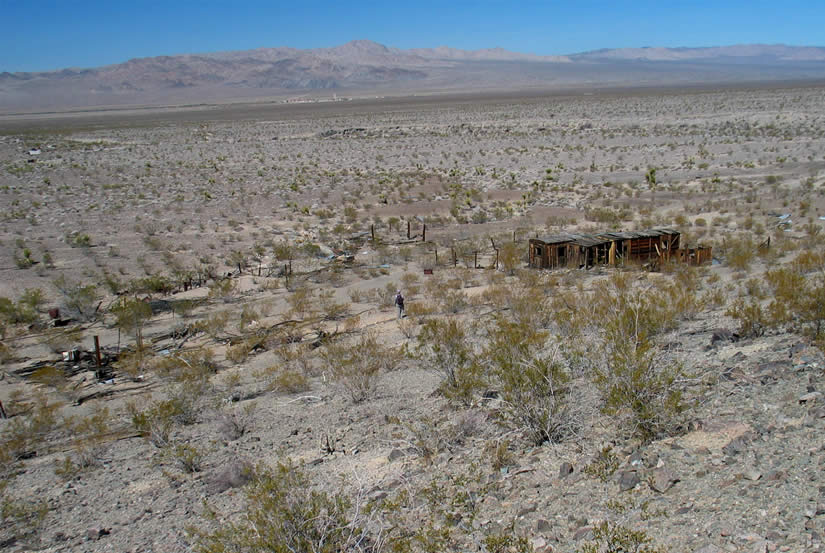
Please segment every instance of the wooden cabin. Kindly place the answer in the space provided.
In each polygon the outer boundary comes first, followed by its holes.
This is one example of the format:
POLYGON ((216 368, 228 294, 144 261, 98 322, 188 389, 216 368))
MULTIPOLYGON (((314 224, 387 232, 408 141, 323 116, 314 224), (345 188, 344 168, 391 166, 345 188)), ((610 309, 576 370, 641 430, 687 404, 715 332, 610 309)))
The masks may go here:
POLYGON ((529 258, 531 267, 550 269, 564 267, 583 267, 587 268, 597 264, 607 264, 610 244, 608 240, 595 236, 580 234, 560 234, 541 239, 537 238, 529 240, 529 258))
POLYGON ((607 232, 594 235, 566 233, 554 235, 543 238, 534 238, 529 240, 529 267, 549 269, 564 267, 573 267, 588 268, 595 265, 622 265, 629 261, 648 263, 655 261, 679 260, 691 264, 701 264, 711 259, 711 248, 703 248, 681 249, 679 231, 668 228, 658 228, 649 230, 637 231, 607 232))
POLYGON ((671 259, 675 251, 679 251, 680 233, 673 229, 665 228, 637 231, 612 232, 600 234, 599 237, 610 241, 611 243, 608 265, 620 265, 627 261, 633 261, 645 263, 655 259, 666 261, 671 259))

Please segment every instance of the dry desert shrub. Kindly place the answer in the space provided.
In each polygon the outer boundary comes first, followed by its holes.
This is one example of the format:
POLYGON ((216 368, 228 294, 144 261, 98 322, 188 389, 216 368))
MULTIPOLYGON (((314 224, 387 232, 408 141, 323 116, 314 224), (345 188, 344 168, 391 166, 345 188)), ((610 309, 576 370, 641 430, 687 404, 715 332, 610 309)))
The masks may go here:
POLYGON ((193 380, 176 384, 170 391, 168 399, 151 402, 145 409, 141 409, 135 401, 127 403, 126 409, 134 429, 156 447, 163 448, 169 445, 174 427, 182 425, 190 425, 197 422, 203 412, 204 406, 211 396, 209 382, 193 380))
POLYGON ((82 342, 83 336, 81 329, 74 327, 66 327, 62 328, 53 328, 46 331, 41 339, 44 344, 54 353, 59 353, 70 350, 82 342))
POLYGON ((254 466, 248 461, 243 459, 237 460, 231 461, 219 471, 207 477, 207 490, 210 495, 219 494, 229 489, 242 487, 251 481, 254 474, 254 466))
POLYGON ((399 330, 404 337, 409 340, 416 338, 417 334, 417 330, 419 325, 418 321, 408 316, 397 321, 398 326, 399 330))
POLYGON ((258 342, 254 340, 243 340, 236 344, 228 347, 225 354, 226 360, 236 365, 244 362, 248 357, 253 347, 258 342))
POLYGON ((241 407, 233 407, 225 409, 218 414, 218 430, 221 435, 228 440, 232 441, 238 439, 248 432, 254 423, 254 418, 256 407, 255 402, 251 402, 241 407))
POLYGON ((592 530, 593 540, 587 543, 577 550, 577 553, 611 553, 615 552, 652 553, 662 553, 666 550, 651 545, 654 540, 643 531, 630 528, 605 520, 594 526, 592 530))
POLYGON ((434 318, 424 323, 418 336, 416 353, 427 368, 441 373, 443 378, 440 390, 447 398, 468 405, 472 402, 477 391, 484 386, 480 365, 476 362, 474 349, 468 335, 467 325, 457 318, 452 317, 444 319, 434 318))
POLYGON ((173 381, 182 383, 191 382, 204 382, 217 372, 217 365, 214 361, 214 353, 210 348, 198 347, 187 350, 181 350, 154 358, 153 365, 158 374, 173 381))
POLYGON ((73 455, 65 457, 55 468, 55 473, 65 479, 71 479, 84 469, 100 465, 100 457, 105 451, 108 441, 117 434, 111 427, 111 418, 107 408, 103 407, 96 409, 94 413, 79 420, 67 419, 66 424, 67 430, 72 436, 73 455))
POLYGON ((173 464, 184 473, 188 474, 197 473, 202 470, 206 455, 205 451, 196 445, 185 443, 170 443, 162 448, 160 458, 165 461, 173 464))
POLYGON ((383 345, 376 334, 367 332, 354 340, 341 340, 327 344, 325 350, 321 353, 321 357, 328 372, 333 380, 343 387, 353 401, 357 403, 373 397, 376 392, 381 372, 394 369, 402 359, 402 354, 399 350, 383 345))
POLYGON ((259 466, 244 476, 250 480, 246 487, 246 515, 236 520, 220 517, 213 511, 207 511, 208 518, 218 524, 215 530, 192 530, 196 551, 203 553, 215 553, 231 551, 244 551, 250 553, 288 553, 296 551, 310 551, 318 553, 340 553, 370 551, 381 551, 379 537, 372 534, 368 529, 373 527, 370 513, 362 502, 353 500, 343 492, 329 493, 312 488, 304 473, 289 463, 280 463, 274 468, 259 466))
POLYGON ((502 410, 508 421, 524 431, 534 443, 559 442, 577 434, 581 422, 568 400, 570 377, 565 368, 556 357, 556 352, 549 347, 549 334, 523 323, 513 321, 500 316, 489 331, 489 341, 477 362, 486 364, 489 377, 498 388, 502 402, 502 410))
POLYGON ((318 297, 319 309, 324 320, 335 321, 343 319, 349 314, 350 308, 348 304, 336 301, 334 291, 320 291, 318 297))
POLYGON ((3 479, 0 483, 0 544, 11 545, 16 543, 26 548, 36 550, 41 548, 40 539, 40 533, 50 508, 46 500, 34 501, 21 500, 12 496, 7 488, 10 481, 3 479))
POLYGON ((311 356, 310 346, 302 343, 297 344, 281 344, 274 350, 279 362, 262 370, 256 375, 264 381, 267 390, 284 393, 295 393, 305 391, 310 388, 309 377, 316 373, 311 356))
POLYGON ((71 281, 62 275, 52 281, 53 286, 61 293, 66 311, 81 320, 87 321, 97 317, 100 298, 100 295, 95 285, 84 285, 80 283, 71 281))
MULTIPOLYGON (((609 279, 596 285, 592 293, 572 293, 560 295, 554 303, 556 325, 563 339, 561 353, 569 365, 593 381, 602 396, 602 411, 616 417, 620 426, 644 440, 650 440, 675 428, 686 407, 682 399, 682 382, 685 376, 679 364, 667 357, 656 341, 657 336, 674 328, 681 315, 679 302, 671 303, 672 282, 636 282, 630 273, 617 273, 609 279)), ((674 292, 679 301, 692 302, 691 297, 674 292)))

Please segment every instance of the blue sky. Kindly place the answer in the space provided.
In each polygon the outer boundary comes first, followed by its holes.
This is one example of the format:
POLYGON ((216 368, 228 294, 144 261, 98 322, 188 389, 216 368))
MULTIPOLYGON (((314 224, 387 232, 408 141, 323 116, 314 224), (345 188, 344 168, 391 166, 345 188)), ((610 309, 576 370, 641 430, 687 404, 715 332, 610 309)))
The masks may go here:
POLYGON ((825 46, 825 0, 786 0, 782 2, 758 0, 558 1, 455 0, 381 1, 271 0, 35 0, 0 0, 0 71, 37 71, 71 67, 92 67, 122 62, 137 57, 283 46, 306 48, 335 46, 354 39, 366 39, 401 48, 448 46, 465 49, 501 47, 509 50, 547 55, 572 53, 601 48, 652 46, 704 46, 746 43, 773 43, 825 46))

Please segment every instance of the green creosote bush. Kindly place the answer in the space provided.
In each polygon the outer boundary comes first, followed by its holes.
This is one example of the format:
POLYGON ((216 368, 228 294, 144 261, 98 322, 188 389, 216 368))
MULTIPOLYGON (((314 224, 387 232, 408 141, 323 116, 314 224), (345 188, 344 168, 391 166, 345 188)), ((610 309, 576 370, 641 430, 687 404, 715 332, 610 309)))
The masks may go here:
POLYGON ((215 511, 207 510, 206 517, 213 522, 214 530, 190 529, 197 553, 226 553, 230 551, 242 551, 246 553, 292 553, 297 551, 309 553, 339 553, 369 551, 381 551, 379 536, 375 536, 368 530, 370 513, 363 509, 362 503, 354 503, 343 491, 331 494, 313 489, 302 471, 288 463, 279 463, 273 468, 259 466, 253 471, 251 481, 245 488, 247 504, 244 517, 224 521, 215 511))
POLYGON ((548 333, 536 329, 523 323, 514 322, 499 315, 490 331, 490 338, 480 357, 487 364, 492 378, 499 385, 503 411, 507 416, 509 421, 526 432, 534 443, 559 442, 576 434, 580 424, 568 400, 570 377, 555 355, 548 347, 548 333))
POLYGON ((194 326, 196 330, 207 334, 211 339, 216 340, 220 339, 223 335, 230 318, 228 311, 220 311, 196 322, 194 326))
POLYGON ((68 311, 82 320, 91 320, 96 316, 98 304, 100 296, 95 285, 84 285, 70 281, 61 275, 52 281, 53 284, 62 295, 65 305, 68 311))
POLYGON ((599 479, 603 482, 607 482, 619 467, 619 459, 617 455, 613 450, 612 446, 608 445, 600 450, 589 464, 582 469, 584 473, 599 479))
POLYGON ((739 322, 738 334, 744 338, 748 338, 762 336, 767 328, 769 327, 768 318, 759 300, 754 298, 745 299, 743 298, 737 298, 728 308, 725 314, 735 319, 739 322))
POLYGON ((211 348, 198 347, 188 350, 181 350, 155 359, 154 365, 159 374, 174 381, 181 383, 190 383, 196 386, 208 386, 208 379, 217 372, 217 365, 214 361, 214 354, 211 348))
POLYGON ((226 360, 236 365, 244 362, 248 357, 252 349, 252 342, 245 340, 227 348, 225 356, 226 356, 226 360))
POLYGON ((606 321, 604 337, 606 358, 604 363, 595 367, 594 382, 602 393, 604 400, 603 411, 607 414, 619 417, 620 424, 645 441, 649 441, 668 431, 685 408, 677 382, 683 375, 682 369, 677 363, 664 360, 641 322, 645 318, 642 312, 649 308, 649 303, 642 297, 631 297, 606 321))
POLYGON ((756 244, 749 234, 745 237, 737 239, 729 239, 724 242, 720 253, 725 256, 726 264, 730 267, 735 270, 747 271, 755 257, 758 249, 756 244))
POLYGON ((237 296, 238 293, 236 281, 230 278, 225 278, 220 280, 217 280, 209 287, 208 298, 214 300, 219 300, 227 303, 237 296))
POLYGON ((310 388, 310 384, 306 374, 302 371, 293 367, 286 367, 278 365, 274 365, 263 370, 262 375, 266 381, 268 390, 285 393, 296 393, 306 391, 310 388))
POLYGON ((426 321, 418 335, 416 352, 424 362, 426 367, 442 374, 443 378, 440 388, 441 393, 449 399, 468 405, 472 402, 475 394, 484 384, 479 364, 476 363, 473 349, 468 339, 466 324, 456 318, 440 319, 435 318, 426 321))
POLYGON ((7 489, 10 480, 1 480, 0 485, 0 543, 11 545, 15 543, 27 545, 34 549, 39 549, 39 534, 49 510, 48 502, 44 501, 31 502, 17 499, 11 496, 7 489))
POLYGON ((523 264, 524 250, 521 244, 516 242, 506 241, 499 248, 498 256, 499 264, 504 273, 511 276, 515 274, 516 270, 523 264))
POLYGON ((294 288, 292 292, 287 298, 287 302, 290 307, 288 316, 300 319, 311 317, 314 313, 315 309, 315 300, 313 296, 313 290, 307 286, 301 285, 294 288))
POLYGON ((14 258, 17 268, 22 269, 26 269, 31 267, 36 263, 32 257, 32 251, 28 248, 24 248, 22 251, 22 257, 15 252, 14 258))
POLYGON ((318 298, 320 310, 322 316, 324 320, 335 321, 345 318, 349 314, 350 308, 348 304, 335 301, 335 295, 333 291, 321 291, 318 298))
POLYGON ((686 407, 682 399, 680 382, 684 375, 681 367, 677 362, 666 359, 654 340, 657 335, 674 327, 681 314, 670 304, 667 281, 641 286, 634 285, 630 273, 618 273, 608 280, 595 286, 592 294, 570 294, 559 297, 555 303, 557 323, 567 337, 565 343, 575 343, 579 340, 598 345, 595 350, 584 354, 574 348, 565 352, 571 363, 584 361, 585 368, 602 394, 604 412, 618 417, 618 424, 644 440, 650 440, 672 429, 686 407))
POLYGON ((127 404, 127 411, 130 415, 133 428, 154 445, 159 448, 169 446, 172 432, 177 425, 188 425, 197 422, 205 395, 204 388, 192 382, 186 382, 177 386, 172 392, 169 399, 153 402, 147 408, 142 410, 133 402, 127 404))
POLYGON ((0 297, 0 322, 10 325, 25 324, 30 324, 36 321, 38 317, 37 309, 42 302, 42 292, 38 289, 27 289, 21 298, 16 302, 4 297, 0 297))
POLYGON ((403 352, 383 345, 375 334, 367 332, 355 340, 346 340, 329 343, 321 356, 323 361, 333 380, 340 384, 350 396, 353 402, 357 403, 373 397, 377 390, 377 386, 381 371, 393 370, 403 357, 403 352))
POLYGON ((70 419, 66 421, 67 429, 73 437, 72 444, 74 451, 72 456, 66 456, 55 469, 55 473, 65 479, 70 479, 83 470, 99 464, 101 455, 105 449, 107 439, 112 433, 110 426, 111 422, 108 409, 104 407, 96 409, 94 413, 77 421, 70 419))
POLYGON ((488 553, 533 553, 534 549, 528 538, 516 536, 509 532, 507 533, 485 535, 483 542, 488 553))
POLYGON ((152 315, 152 309, 148 302, 139 299, 126 296, 122 296, 111 306, 110 311, 115 317, 115 323, 118 328, 126 333, 134 335, 139 349, 143 347, 143 329, 147 321, 151 319, 152 315))
POLYGON ((190 444, 180 443, 175 443, 164 446, 161 457, 164 461, 174 463, 183 473, 190 474, 200 472, 202 469, 205 457, 205 453, 202 449, 190 444))
POLYGON ((13 478, 21 466, 20 460, 34 453, 40 453, 48 447, 49 443, 47 439, 51 433, 59 429, 58 412, 62 404, 58 402, 50 402, 48 396, 43 391, 38 391, 31 402, 25 401, 15 394, 6 405, 7 412, 11 417, 3 427, 0 436, 0 484, 13 478))
POLYGON ((774 298, 767 307, 772 324, 791 324, 820 344, 825 330, 825 274, 821 271, 805 274, 805 270, 811 263, 803 257, 798 262, 789 267, 782 267, 765 272, 765 279, 772 291, 774 298))
POLYGON ((489 440, 484 447, 484 454, 489 457, 492 469, 497 472, 504 468, 514 465, 516 462, 516 457, 510 449, 510 440, 505 439, 489 440))
POLYGON ((631 529, 608 521, 603 521, 593 527, 593 540, 582 547, 577 553, 663 553, 665 550, 649 545, 654 541, 644 531, 631 529))

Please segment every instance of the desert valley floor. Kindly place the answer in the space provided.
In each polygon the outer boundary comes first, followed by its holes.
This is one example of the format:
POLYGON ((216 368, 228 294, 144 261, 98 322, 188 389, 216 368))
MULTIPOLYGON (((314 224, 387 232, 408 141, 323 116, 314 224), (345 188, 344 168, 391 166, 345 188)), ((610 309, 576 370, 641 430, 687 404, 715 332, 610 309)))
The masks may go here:
POLYGON ((293 104, 272 102, 0 116, 0 403, 0 548, 9 551, 142 552, 305 550, 312 551, 804 552, 825 550, 825 337, 825 85, 816 82, 689 89, 629 89, 380 98, 293 104), (660 260, 542 270, 527 267, 527 239, 562 234, 664 228, 680 232, 682 247, 712 246, 713 261, 698 267, 660 260), (399 319, 392 301, 398 289, 406 298, 406 314, 399 319))

